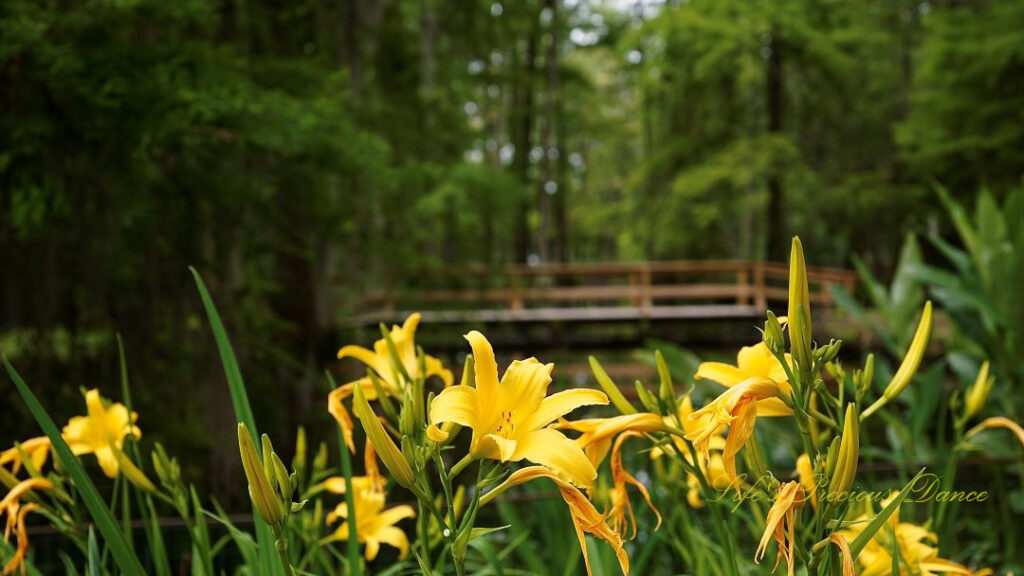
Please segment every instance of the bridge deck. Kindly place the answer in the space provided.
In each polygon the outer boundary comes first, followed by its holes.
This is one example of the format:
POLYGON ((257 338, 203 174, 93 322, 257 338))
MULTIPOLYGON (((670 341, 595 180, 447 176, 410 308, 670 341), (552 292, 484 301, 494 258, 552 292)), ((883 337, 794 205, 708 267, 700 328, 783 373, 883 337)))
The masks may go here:
MULTIPOLYGON (((343 324, 353 327, 400 321, 413 311, 421 311, 424 322, 440 324, 491 323, 550 323, 629 322, 707 319, 744 319, 761 317, 770 304, 785 304, 787 297, 788 267, 783 263, 752 261, 677 261, 673 262, 589 263, 510 267, 498 270, 470 268, 424 274, 417 279, 423 286, 374 293, 349 309, 356 309, 344 317, 343 324)), ((809 268, 810 301, 821 309, 832 306, 830 286, 838 284, 852 290, 857 275, 848 270, 832 268, 809 268)))

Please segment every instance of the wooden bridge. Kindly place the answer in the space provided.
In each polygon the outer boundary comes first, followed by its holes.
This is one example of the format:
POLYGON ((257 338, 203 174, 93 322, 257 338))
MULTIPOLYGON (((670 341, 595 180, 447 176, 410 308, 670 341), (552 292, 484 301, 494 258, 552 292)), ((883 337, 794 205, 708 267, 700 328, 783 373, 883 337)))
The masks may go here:
MULTIPOLYGON (((371 294, 359 304, 357 312, 347 316, 345 324, 353 328, 400 321, 413 311, 422 312, 424 322, 435 324, 508 323, 580 323, 635 322, 668 320, 759 319, 770 305, 783 312, 788 296, 788 264, 773 262, 731 260, 620 263, 588 263, 515 266, 494 270, 479 267, 458 269, 420 275, 415 286, 371 294)), ((830 285, 841 285, 851 291, 857 278, 855 273, 846 269, 816 267, 808 270, 811 302, 819 309, 832 307, 830 285)))

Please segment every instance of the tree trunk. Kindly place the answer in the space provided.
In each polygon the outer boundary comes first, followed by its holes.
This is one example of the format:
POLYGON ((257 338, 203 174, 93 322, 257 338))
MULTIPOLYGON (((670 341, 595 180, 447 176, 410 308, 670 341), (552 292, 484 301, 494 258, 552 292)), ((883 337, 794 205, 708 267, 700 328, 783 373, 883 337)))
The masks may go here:
MULTIPOLYGON (((532 140, 532 128, 534 98, 533 93, 533 80, 539 29, 535 18, 528 36, 523 71, 516 81, 514 99, 516 113, 512 116, 516 124, 513 130, 515 137, 515 155, 514 170, 525 190, 529 187, 529 156, 532 140)), ((520 200, 516 216, 514 248, 515 261, 521 263, 527 262, 530 244, 528 218, 530 201, 528 195, 524 195, 520 200)))
MULTIPOLYGON (((769 260, 785 261, 788 249, 784 192, 780 175, 774 167, 769 174, 767 185, 769 195, 767 220, 768 228, 768 237, 767 256, 769 260)), ((784 86, 783 51, 782 41, 774 34, 770 44, 770 55, 768 61, 766 88, 767 126, 768 134, 772 136, 780 134, 782 129, 784 86)))

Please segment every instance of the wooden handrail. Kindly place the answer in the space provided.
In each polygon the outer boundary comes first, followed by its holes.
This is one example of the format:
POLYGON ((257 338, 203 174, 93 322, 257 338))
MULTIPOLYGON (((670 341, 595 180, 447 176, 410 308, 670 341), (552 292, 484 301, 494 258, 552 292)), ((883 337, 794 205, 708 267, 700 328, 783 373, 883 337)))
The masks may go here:
MULTIPOLYGON (((670 261, 517 265, 495 270, 480 266, 467 266, 424 273, 420 277, 424 284, 441 286, 436 288, 409 288, 395 292, 383 290, 366 296, 360 304, 361 311, 377 309, 392 314, 400 302, 403 308, 436 309, 465 309, 469 307, 516 311, 539 306, 566 308, 593 306, 623 306, 642 310, 693 303, 733 306, 763 310, 771 303, 785 302, 787 298, 788 265, 784 263, 740 260, 705 260, 701 261, 670 261)), ((830 307, 832 303, 830 285, 839 284, 852 291, 857 279, 855 272, 837 268, 813 267, 808 269, 811 302, 819 306, 830 307)))

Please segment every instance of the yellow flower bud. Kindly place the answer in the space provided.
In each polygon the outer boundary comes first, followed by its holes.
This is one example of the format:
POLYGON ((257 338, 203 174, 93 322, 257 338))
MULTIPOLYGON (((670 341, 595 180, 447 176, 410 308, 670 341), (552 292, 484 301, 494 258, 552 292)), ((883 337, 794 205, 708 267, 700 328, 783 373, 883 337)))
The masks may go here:
POLYGON ((932 303, 928 301, 925 306, 915 334, 906 355, 896 373, 885 389, 882 396, 860 415, 862 420, 867 418, 886 403, 896 397, 909 385, 917 371, 926 350, 930 335, 932 324, 932 303))
POLYGON ((855 405, 851 403, 847 407, 844 425, 835 466, 829 486, 828 494, 830 502, 849 491, 855 481, 859 455, 859 421, 855 405))
POLYGON ((979 413, 984 406, 990 390, 994 383, 995 378, 989 374, 989 362, 985 361, 981 367, 974 383, 967 393, 965 407, 965 419, 969 419, 979 413))
POLYGON ((272 489, 271 482, 256 450, 252 437, 244 423, 238 423, 238 437, 240 454, 248 483, 250 497, 258 513, 264 521, 273 526, 279 523, 284 517, 284 509, 279 499, 272 489))
POLYGON ((399 449, 389 436, 366 400, 361 387, 356 387, 353 400, 353 410, 362 423, 368 439, 374 447, 380 459, 392 474, 396 482, 405 487, 412 489, 414 485, 414 476, 411 467, 399 449))
POLYGON ((788 320, 792 351, 792 355, 801 370, 810 370, 812 366, 811 345, 812 337, 809 292, 806 267, 802 245, 798 237, 794 237, 792 243, 790 266, 788 314, 788 320))

